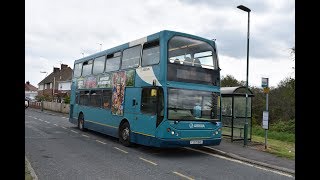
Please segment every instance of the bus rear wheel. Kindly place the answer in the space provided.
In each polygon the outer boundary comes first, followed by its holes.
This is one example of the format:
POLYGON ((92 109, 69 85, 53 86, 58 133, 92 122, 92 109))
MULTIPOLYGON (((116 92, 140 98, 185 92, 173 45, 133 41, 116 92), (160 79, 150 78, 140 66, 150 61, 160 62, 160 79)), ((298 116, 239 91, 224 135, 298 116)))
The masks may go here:
POLYGON ((85 130, 84 125, 84 118, 83 114, 80 114, 78 120, 78 128, 82 131, 84 131, 85 130))
POLYGON ((127 147, 131 145, 130 138, 130 126, 128 122, 124 122, 120 127, 119 132, 119 139, 120 143, 127 147))

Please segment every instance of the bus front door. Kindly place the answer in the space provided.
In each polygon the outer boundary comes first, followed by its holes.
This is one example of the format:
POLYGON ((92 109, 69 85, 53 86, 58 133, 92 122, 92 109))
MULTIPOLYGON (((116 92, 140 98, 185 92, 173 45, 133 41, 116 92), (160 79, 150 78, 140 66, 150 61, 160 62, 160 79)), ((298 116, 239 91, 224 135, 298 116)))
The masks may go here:
POLYGON ((157 116, 156 111, 157 93, 157 89, 148 87, 146 88, 126 88, 125 107, 125 113, 127 117, 131 119, 130 127, 132 132, 134 133, 134 141, 140 141, 137 143, 145 144, 149 144, 151 140, 155 136, 157 116))

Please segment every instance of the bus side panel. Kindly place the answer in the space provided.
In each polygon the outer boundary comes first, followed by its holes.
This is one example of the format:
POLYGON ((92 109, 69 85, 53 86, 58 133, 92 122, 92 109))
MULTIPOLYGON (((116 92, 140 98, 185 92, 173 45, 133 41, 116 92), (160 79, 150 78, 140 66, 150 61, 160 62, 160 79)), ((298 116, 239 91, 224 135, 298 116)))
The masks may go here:
POLYGON ((112 115, 110 109, 106 109, 93 107, 79 106, 79 112, 82 112, 84 115, 84 121, 85 119, 84 127, 91 130, 100 132, 101 133, 115 137, 118 137, 118 128, 122 117, 112 115))
POLYGON ((159 82, 161 81, 160 76, 160 66, 158 65, 153 65, 151 66, 143 67, 136 69, 135 84, 136 87, 153 86, 153 83, 155 80, 156 84, 154 85, 158 86, 162 86, 163 85, 159 82))

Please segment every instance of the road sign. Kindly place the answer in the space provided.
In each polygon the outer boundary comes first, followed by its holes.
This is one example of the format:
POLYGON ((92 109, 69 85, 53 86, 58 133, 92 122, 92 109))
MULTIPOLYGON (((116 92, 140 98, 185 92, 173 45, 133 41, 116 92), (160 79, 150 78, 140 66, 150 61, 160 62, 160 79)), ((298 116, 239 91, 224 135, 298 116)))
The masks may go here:
POLYGON ((264 89, 263 87, 263 92, 266 94, 268 94, 270 90, 270 88, 266 87, 264 89))
POLYGON ((261 86, 265 88, 265 87, 269 87, 268 84, 268 78, 262 78, 262 85, 261 86))
POLYGON ((262 122, 263 129, 268 129, 269 127, 268 118, 269 114, 268 111, 263 111, 263 124, 262 122))

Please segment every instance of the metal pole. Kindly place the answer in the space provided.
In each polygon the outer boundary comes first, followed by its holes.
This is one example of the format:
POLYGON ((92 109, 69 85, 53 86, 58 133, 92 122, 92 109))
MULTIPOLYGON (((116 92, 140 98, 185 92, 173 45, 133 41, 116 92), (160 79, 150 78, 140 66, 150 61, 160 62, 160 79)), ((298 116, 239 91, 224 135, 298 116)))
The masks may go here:
MULTIPOLYGON (((265 149, 267 149, 267 132, 268 132, 266 128, 265 130, 265 149)), ((268 92, 266 95, 266 110, 268 113, 268 92)))
POLYGON ((246 78, 246 103, 245 114, 245 118, 244 135, 244 146, 248 145, 247 144, 248 128, 248 121, 247 117, 248 109, 248 79, 249 63, 249 33, 250 17, 250 12, 248 12, 248 24, 247 41, 247 61, 246 78))

